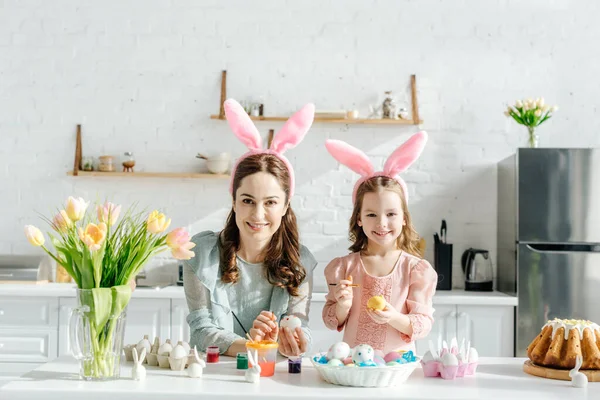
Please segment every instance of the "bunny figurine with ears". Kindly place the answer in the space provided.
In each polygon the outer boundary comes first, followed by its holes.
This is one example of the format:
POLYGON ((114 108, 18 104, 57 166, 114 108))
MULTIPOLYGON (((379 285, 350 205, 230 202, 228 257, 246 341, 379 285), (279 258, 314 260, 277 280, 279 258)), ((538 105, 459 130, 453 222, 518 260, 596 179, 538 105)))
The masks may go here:
POLYGON ((270 154, 280 159, 285 165, 289 171, 290 187, 290 192, 289 197, 292 197, 294 190, 294 172, 291 165, 283 153, 299 144, 307 133, 313 122, 315 109, 314 105, 309 103, 289 118, 280 131, 274 137, 269 149, 263 149, 262 142, 259 132, 247 113, 239 103, 232 99, 227 99, 224 104, 225 114, 230 127, 234 133, 247 147, 249 151, 242 155, 236 162, 232 171, 230 185, 230 191, 233 195, 233 182, 237 167, 242 160, 249 156, 257 154, 270 154))
POLYGON ((342 141, 336 140, 326 140, 326 147, 329 152, 336 160, 361 176, 354 186, 352 199, 355 203, 358 187, 369 178, 379 176, 384 176, 395 180, 399 183, 403 190, 406 202, 408 203, 408 192, 406 184, 399 174, 409 168, 419 157, 424 148, 427 141, 427 135, 425 131, 420 131, 412 136, 392 153, 386 161, 384 166, 383 171, 376 172, 368 156, 360 150, 342 141))
POLYGON ((143 348, 138 357, 138 354, 135 346, 132 350, 133 359, 134 363, 132 370, 132 380, 144 380, 146 376, 146 368, 142 365, 146 355, 146 348, 143 348))
POLYGON ((261 368, 258 362, 258 354, 256 350, 253 353, 250 349, 247 353, 249 362, 252 364, 252 367, 245 371, 245 378, 247 382, 254 383, 258 383, 260 379, 261 368))

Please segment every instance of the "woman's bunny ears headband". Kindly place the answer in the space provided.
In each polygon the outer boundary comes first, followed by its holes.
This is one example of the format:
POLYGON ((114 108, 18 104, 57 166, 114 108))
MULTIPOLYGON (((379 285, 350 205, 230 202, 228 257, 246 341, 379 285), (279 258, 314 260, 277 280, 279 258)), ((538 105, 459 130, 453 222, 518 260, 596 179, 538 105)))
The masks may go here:
POLYGON ((239 103, 232 99, 227 99, 224 104, 224 107, 227 120, 233 132, 247 147, 249 151, 242 155, 236 162, 232 171, 230 185, 230 193, 233 193, 233 182, 237 167, 241 161, 249 156, 257 154, 270 154, 280 159, 286 166, 288 170, 290 182, 289 181, 290 190, 289 197, 291 198, 294 192, 294 184, 295 180, 293 168, 287 159, 283 154, 286 150, 293 148, 301 142, 311 126, 314 118, 315 108, 313 104, 307 104, 289 118, 280 131, 275 135, 269 148, 265 150, 262 146, 262 140, 256 127, 250 118, 247 113, 239 103))
POLYGON ((420 131, 412 136, 392 153, 385 163, 383 171, 375 172, 372 163, 365 153, 342 141, 336 140, 326 140, 326 147, 329 152, 336 160, 361 176, 354 186, 352 199, 354 204, 356 200, 357 189, 363 182, 370 178, 378 176, 384 176, 396 180, 401 186, 404 193, 406 202, 408 202, 408 192, 406 184, 399 174, 404 171, 418 159, 427 141, 427 135, 425 131, 420 131))

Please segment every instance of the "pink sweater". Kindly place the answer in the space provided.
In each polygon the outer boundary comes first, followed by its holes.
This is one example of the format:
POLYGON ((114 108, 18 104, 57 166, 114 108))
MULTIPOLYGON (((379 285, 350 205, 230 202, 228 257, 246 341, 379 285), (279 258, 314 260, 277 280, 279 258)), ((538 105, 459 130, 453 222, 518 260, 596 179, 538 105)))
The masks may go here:
POLYGON ((325 275, 328 285, 353 276, 353 282, 361 286, 353 288, 353 301, 348 317, 343 324, 336 318, 336 301, 333 293, 336 287, 330 285, 322 315, 325 325, 330 329, 339 331, 344 330, 343 340, 352 347, 361 344, 368 344, 386 354, 393 350, 415 350, 413 341, 427 336, 432 327, 433 315, 432 301, 437 282, 437 274, 427 261, 403 252, 399 258, 391 273, 382 277, 375 277, 368 274, 360 257, 360 253, 354 253, 332 260, 325 269, 325 275), (376 295, 381 295, 400 312, 408 315, 412 324, 413 332, 412 336, 405 335, 388 324, 378 324, 370 318, 366 311, 366 305, 369 298, 376 295))

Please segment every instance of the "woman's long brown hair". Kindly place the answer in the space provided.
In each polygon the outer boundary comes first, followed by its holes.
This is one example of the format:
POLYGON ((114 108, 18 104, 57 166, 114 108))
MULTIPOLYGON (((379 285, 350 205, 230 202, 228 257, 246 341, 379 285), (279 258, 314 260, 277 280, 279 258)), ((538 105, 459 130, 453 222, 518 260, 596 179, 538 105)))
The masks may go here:
POLYGON ((398 182, 393 179, 383 176, 377 176, 369 179, 362 183, 357 190, 356 199, 349 226, 349 239, 353 244, 349 247, 349 251, 356 252, 364 251, 367 247, 368 243, 368 239, 362 228, 358 224, 360 217, 364 195, 371 192, 377 192, 383 190, 388 190, 396 193, 400 196, 404 218, 406 223, 403 227, 402 232, 396 241, 397 247, 402 250, 413 255, 420 257, 421 252, 418 246, 419 240, 419 236, 412 224, 410 215, 402 188, 398 182))
MULTIPOLYGON (((268 245, 263 262, 267 279, 272 285, 286 289, 290 295, 294 296, 298 295, 298 288, 306 276, 306 271, 300 262, 300 244, 296 217, 290 205, 282 219, 279 229, 275 232, 268 245)), ((237 166, 233 182, 233 201, 236 201, 236 192, 244 178, 255 173, 264 172, 271 174, 276 178, 286 195, 286 205, 289 201, 289 171, 283 162, 275 156, 267 154, 256 154, 243 159, 237 166)), ((236 260, 236 254, 240 246, 240 233, 237 225, 235 212, 232 207, 219 240, 221 279, 223 283, 236 283, 239 278, 239 271, 236 260)))

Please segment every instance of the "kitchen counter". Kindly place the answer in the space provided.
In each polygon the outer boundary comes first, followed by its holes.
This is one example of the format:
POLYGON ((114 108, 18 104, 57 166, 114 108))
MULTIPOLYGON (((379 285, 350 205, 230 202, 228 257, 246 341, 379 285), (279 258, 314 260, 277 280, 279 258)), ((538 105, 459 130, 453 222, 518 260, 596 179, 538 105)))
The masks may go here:
MULTIPOLYGON (((498 292, 472 292, 461 290, 452 290, 450 291, 437 291, 433 301, 434 305, 482 305, 517 306, 517 297, 498 292)), ((48 297, 75 297, 74 284, 67 284, 49 283, 47 284, 0 284, 0 296, 33 297, 31 296, 48 297)), ((133 294, 133 298, 150 298, 185 299, 183 287, 179 286, 169 286, 160 289, 144 288, 137 288, 133 294)), ((318 302, 325 302, 325 293, 313 293, 313 301, 318 302)))
POLYGON ((61 357, 34 370, 0 388, 0 398, 13 400, 40 398, 47 400, 62 400, 66 398, 105 399, 110 396, 111 400, 128 400, 136 398, 147 400, 168 398, 177 400, 205 398, 218 399, 254 399, 277 398, 290 399, 379 399, 528 399, 600 399, 600 383, 590 383, 586 389, 573 388, 568 381, 551 380, 531 376, 521 371, 524 359, 508 358, 481 358, 477 373, 473 376, 447 381, 440 378, 425 378, 418 367, 404 384, 391 388, 353 388, 332 385, 322 381, 308 359, 304 360, 302 374, 287 374, 287 361, 278 362, 274 377, 262 378, 258 384, 251 384, 244 381, 243 372, 235 369, 234 358, 222 357, 218 364, 208 364, 202 379, 189 379, 184 371, 177 372, 156 367, 147 367, 147 378, 143 381, 130 380, 131 363, 122 363, 122 379, 102 382, 86 382, 78 379, 78 366, 72 357, 61 357))

